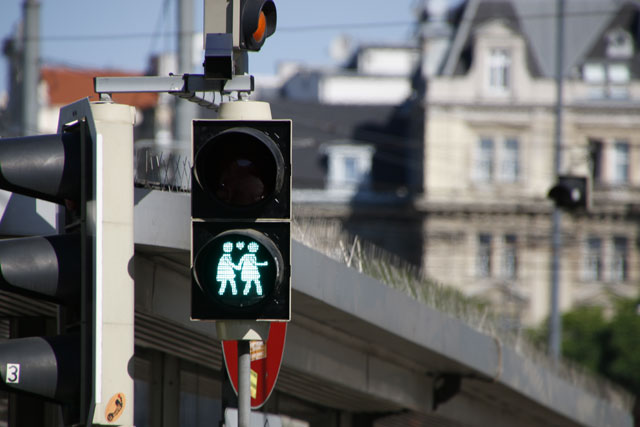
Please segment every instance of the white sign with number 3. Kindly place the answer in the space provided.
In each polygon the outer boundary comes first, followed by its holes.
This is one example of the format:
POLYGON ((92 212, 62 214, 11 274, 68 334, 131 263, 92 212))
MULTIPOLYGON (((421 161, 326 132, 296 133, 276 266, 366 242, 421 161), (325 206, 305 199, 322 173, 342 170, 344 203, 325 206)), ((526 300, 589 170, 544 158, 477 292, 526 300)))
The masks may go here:
POLYGON ((8 363, 7 362, 6 369, 6 377, 5 382, 11 384, 15 384, 19 383, 20 379, 20 364, 8 363))

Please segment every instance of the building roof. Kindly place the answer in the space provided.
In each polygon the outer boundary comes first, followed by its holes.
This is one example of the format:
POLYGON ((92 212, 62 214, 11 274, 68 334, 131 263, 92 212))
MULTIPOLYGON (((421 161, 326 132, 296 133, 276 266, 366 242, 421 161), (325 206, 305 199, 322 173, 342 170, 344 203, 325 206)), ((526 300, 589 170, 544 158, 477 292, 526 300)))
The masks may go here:
MULTIPOLYGON (((618 29, 632 29, 631 34, 637 44, 638 37, 640 36, 640 29, 638 25, 640 21, 640 4, 629 2, 620 7, 617 13, 612 18, 604 29, 602 34, 607 34, 618 29)), ((603 61, 608 59, 607 52, 607 37, 600 36, 590 47, 590 50, 585 52, 585 57, 603 61)), ((636 53, 631 59, 630 64, 632 75, 636 76, 640 76, 640 57, 636 48, 636 53)))
POLYGON ((374 187, 391 187, 405 185, 404 160, 406 127, 400 116, 400 107, 392 106, 350 105, 334 105, 278 99, 270 101, 273 119, 290 119, 294 120, 293 137, 293 178, 294 188, 324 188, 326 171, 321 151, 323 145, 339 143, 367 144, 375 146, 372 175, 374 187))
MULTIPOLYGON (((462 12, 458 29, 454 37, 449 55, 443 69, 443 75, 452 75, 460 71, 460 67, 464 67, 465 55, 469 54, 467 49, 477 27, 490 20, 502 18, 523 34, 529 48, 529 66, 534 76, 551 77, 555 76, 556 59, 555 50, 557 34, 557 0, 468 0, 462 12)), ((564 72, 567 76, 587 55, 606 29, 620 12, 622 7, 632 3, 625 0, 565 0, 564 72)), ((632 6, 637 10, 639 6, 632 6)))
MULTIPOLYGON (((47 97, 50 105, 65 105, 86 97, 90 97, 91 101, 98 101, 98 96, 94 90, 93 81, 94 77, 123 76, 138 76, 142 74, 121 71, 94 69, 81 69, 65 67, 43 67, 41 70, 41 78, 47 85, 48 90, 47 97)), ((115 102, 121 103, 133 106, 140 109, 146 109, 155 106, 157 102, 157 94, 153 93, 128 93, 124 94, 115 94, 113 98, 115 102)))

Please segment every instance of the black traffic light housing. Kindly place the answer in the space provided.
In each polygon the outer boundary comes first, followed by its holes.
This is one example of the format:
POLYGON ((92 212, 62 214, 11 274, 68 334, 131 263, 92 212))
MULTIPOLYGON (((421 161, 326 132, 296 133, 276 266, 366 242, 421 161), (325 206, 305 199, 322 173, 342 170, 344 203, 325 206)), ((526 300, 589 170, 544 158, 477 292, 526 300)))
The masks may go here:
POLYGON ((556 206, 568 210, 588 209, 588 191, 587 178, 582 176, 560 175, 557 182, 549 191, 547 196, 553 200, 556 206))
POLYGON ((86 227, 92 177, 92 138, 88 123, 84 118, 80 118, 57 134, 0 139, 0 188, 19 194, 52 202, 65 206, 61 234, 48 236, 35 236, 0 240, 0 290, 60 304, 61 321, 58 326, 59 335, 11 339, 0 344, 0 385, 12 392, 25 393, 62 404, 66 424, 77 423, 87 416, 90 396, 88 390, 92 375, 91 332, 92 288, 88 282, 92 274, 92 247, 86 227))
MULTIPOLYGON (((0 240, 0 288, 10 296, 17 294, 58 303, 57 330, 52 335, 10 339, 0 343, 0 388, 16 393, 15 399, 23 399, 16 394, 27 394, 40 400, 48 400, 61 404, 65 425, 133 425, 133 381, 128 370, 134 352, 133 319, 134 315, 133 282, 130 268, 133 255, 133 170, 121 167, 133 163, 133 107, 101 102, 91 104, 86 98, 60 108, 58 134, 18 138, 0 139, 0 188, 22 195, 57 203, 57 234, 50 236, 34 236, 0 240)), ((16 328, 19 333, 25 323, 18 318, 16 328)))
POLYGON ((291 207, 291 120, 194 120, 193 125, 192 216, 192 318, 196 320, 247 320, 286 321, 290 319, 290 229, 291 207))

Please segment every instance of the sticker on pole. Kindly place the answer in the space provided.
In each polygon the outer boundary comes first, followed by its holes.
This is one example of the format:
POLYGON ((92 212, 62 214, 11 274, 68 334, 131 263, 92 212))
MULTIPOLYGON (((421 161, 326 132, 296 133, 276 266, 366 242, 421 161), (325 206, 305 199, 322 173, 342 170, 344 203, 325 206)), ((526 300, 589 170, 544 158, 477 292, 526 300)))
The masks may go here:
POLYGON ((106 406, 105 413, 105 418, 110 422, 114 422, 123 414, 126 403, 125 395, 122 393, 117 393, 111 398, 106 406))

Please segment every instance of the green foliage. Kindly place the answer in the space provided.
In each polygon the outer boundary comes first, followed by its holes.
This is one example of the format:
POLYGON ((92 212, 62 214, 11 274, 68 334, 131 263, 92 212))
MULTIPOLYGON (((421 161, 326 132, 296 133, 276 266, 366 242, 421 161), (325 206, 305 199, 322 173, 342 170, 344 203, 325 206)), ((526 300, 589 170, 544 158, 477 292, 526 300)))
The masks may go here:
POLYGON ((617 382, 626 387, 640 396, 640 313, 637 311, 640 306, 640 298, 632 300, 624 300, 619 302, 615 315, 610 323, 610 338, 609 343, 610 359, 607 367, 607 375, 617 382))
POLYGON ((615 314, 609 319, 605 318, 602 308, 596 307, 578 307, 563 315, 563 355, 583 365, 589 369, 611 379, 636 394, 640 396, 640 315, 637 310, 640 305, 640 298, 633 299, 620 299, 615 306, 615 314))
POLYGON ((608 334, 607 323, 604 317, 602 308, 598 307, 579 307, 563 315, 562 348, 563 355, 568 358, 579 362, 593 372, 598 372, 604 356, 605 347, 600 344, 608 341, 608 334))

